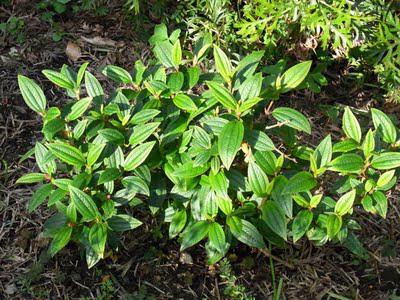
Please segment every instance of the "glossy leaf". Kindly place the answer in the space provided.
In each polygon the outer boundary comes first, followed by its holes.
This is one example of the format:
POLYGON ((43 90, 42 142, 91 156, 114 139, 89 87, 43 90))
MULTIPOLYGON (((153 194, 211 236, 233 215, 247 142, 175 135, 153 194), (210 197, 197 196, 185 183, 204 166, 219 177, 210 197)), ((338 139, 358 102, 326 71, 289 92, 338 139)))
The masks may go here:
POLYGON ((261 209, 262 213, 262 218, 263 220, 268 226, 272 231, 281 237, 285 240, 287 240, 287 231, 286 218, 284 213, 274 201, 268 200, 270 201, 265 202, 265 203, 261 209))
POLYGON ((88 222, 93 220, 99 217, 99 212, 95 203, 91 197, 87 194, 75 187, 70 185, 68 188, 70 193, 71 199, 77 209, 82 216, 84 221, 88 222))
POLYGON ((342 123, 344 134, 345 132, 346 136, 360 143, 361 139, 361 129, 358 121, 349 107, 346 107, 345 110, 343 117, 343 123, 342 123))
POLYGON ((222 162, 228 171, 240 147, 243 140, 244 133, 244 129, 243 125, 240 121, 231 121, 224 126, 218 139, 218 152, 222 162))
POLYGON ((70 165, 80 167, 85 164, 86 160, 80 150, 70 145, 63 142, 55 142, 57 143, 48 144, 48 147, 52 154, 58 158, 62 161, 70 165))
POLYGON ((25 102, 29 108, 38 113, 45 113, 46 105, 46 99, 44 94, 42 90, 36 82, 29 78, 22 75, 18 75, 18 84, 23 98, 25 102))
POLYGON ((304 115, 297 111, 293 109, 285 107, 280 107, 275 109, 272 113, 273 117, 279 121, 280 122, 289 127, 293 128, 297 130, 307 132, 305 133, 311 134, 311 126, 308 120, 304 115))
POLYGON ((146 159, 155 145, 154 141, 150 142, 147 142, 140 145, 134 148, 128 155, 125 159, 124 164, 123 166, 125 171, 129 171, 133 170, 141 165, 146 159))

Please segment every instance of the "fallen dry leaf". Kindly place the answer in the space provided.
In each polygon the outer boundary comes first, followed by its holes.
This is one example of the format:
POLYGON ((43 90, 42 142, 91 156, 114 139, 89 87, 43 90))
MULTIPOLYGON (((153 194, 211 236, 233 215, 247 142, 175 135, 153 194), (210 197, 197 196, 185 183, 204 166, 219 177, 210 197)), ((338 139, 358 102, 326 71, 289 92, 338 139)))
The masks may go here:
POLYGON ((65 52, 69 59, 70 59, 75 62, 79 59, 82 55, 80 47, 76 44, 70 41, 69 41, 66 48, 65 52))
POLYGON ((99 46, 114 47, 122 47, 125 45, 124 42, 117 42, 113 40, 107 38, 103 38, 99 36, 96 36, 92 38, 88 38, 83 36, 81 36, 81 38, 83 41, 93 45, 99 46))

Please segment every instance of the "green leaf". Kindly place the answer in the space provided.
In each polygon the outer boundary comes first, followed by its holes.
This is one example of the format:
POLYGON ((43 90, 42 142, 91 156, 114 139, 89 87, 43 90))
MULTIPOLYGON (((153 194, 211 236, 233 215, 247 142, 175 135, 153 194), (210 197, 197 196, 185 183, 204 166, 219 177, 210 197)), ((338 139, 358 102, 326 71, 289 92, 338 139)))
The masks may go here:
POLYGON ((356 173, 360 172, 364 164, 362 157, 356 154, 343 154, 333 160, 330 164, 329 169, 333 171, 347 173, 356 173))
POLYGON ((204 165, 195 167, 193 164, 194 163, 190 161, 186 163, 185 163, 177 168, 173 173, 173 176, 186 179, 198 177, 199 176, 206 172, 209 168, 209 166, 208 165, 204 165))
POLYGON ((279 207, 274 201, 270 200, 266 202, 265 203, 261 209, 262 213, 262 219, 268 226, 272 231, 281 237, 285 240, 287 240, 287 231, 286 218, 284 213, 280 207, 279 207))
POLYGON ((267 194, 269 181, 267 176, 259 166, 254 162, 250 162, 248 166, 248 175, 249 183, 250 187, 255 194, 259 197, 265 197, 267 194))
POLYGON ((268 151, 276 149, 272 141, 268 136, 268 135, 261 131, 257 130, 253 130, 249 136, 247 136, 247 140, 250 145, 256 150, 261 151, 268 151))
POLYGON ((283 93, 293 89, 300 85, 304 80, 308 74, 310 70, 312 63, 312 61, 306 61, 301 63, 297 64, 285 71, 281 78, 281 92, 283 93))
POLYGON ((125 136, 119 131, 115 129, 109 128, 104 129, 98 130, 98 135, 103 138, 106 142, 109 142, 113 144, 118 145, 124 144, 125 140, 125 136))
POLYGON ((290 178, 283 191, 284 194, 293 194, 308 191, 315 187, 316 185, 316 181, 312 174, 308 172, 304 171, 297 173, 293 176, 290 178))
POLYGON ((112 181, 113 181, 118 178, 121 174, 121 173, 118 168, 107 168, 103 171, 102 171, 100 175, 97 183, 98 185, 112 181))
POLYGON ((201 221, 194 223, 184 234, 182 239, 180 251, 183 251, 188 248, 198 243, 207 236, 208 233, 210 228, 210 223, 207 222, 209 221, 201 221))
POLYGON ((361 142, 361 135, 362 135, 360 126, 358 121, 349 107, 345 107, 342 124, 343 130, 347 137, 351 138, 359 143, 361 142))
POLYGON ((354 189, 340 197, 340 199, 336 202, 335 206, 334 211, 337 215, 342 216, 346 214, 352 209, 353 205, 356 195, 356 190, 354 189))
POLYGON ((99 217, 99 212, 95 203, 91 197, 82 191, 75 187, 71 185, 67 188, 69 188, 70 195, 72 203, 74 203, 75 206, 83 218, 83 221, 89 222, 99 217))
POLYGON ((266 174, 270 175, 274 175, 277 170, 277 159, 275 155, 272 151, 256 151, 254 154, 256 161, 266 174))
POLYGON ((111 217, 107 222, 110 227, 113 231, 120 232, 121 232, 134 229, 138 227, 143 224, 142 222, 131 216, 122 214, 118 214, 111 217))
POLYGON ((332 158, 332 145, 331 136, 329 135, 325 138, 324 138, 314 151, 314 156, 317 163, 318 168, 321 168, 327 166, 330 162, 332 158))
POLYGON ((101 103, 103 102, 104 92, 102 87, 97 79, 92 74, 87 71, 85 73, 85 87, 88 94, 88 95, 94 99, 93 101, 97 104, 97 103, 101 103))
POLYGON ((335 238, 335 237, 340 230, 342 225, 342 218, 339 216, 334 214, 330 214, 327 219, 327 225, 326 223, 328 237, 331 239, 335 238))
POLYGON ((239 218, 235 216, 231 216, 227 218, 227 223, 233 235, 241 242, 251 247, 258 248, 265 248, 266 246, 262 236, 255 226, 249 222, 243 219, 239 219, 239 218))
POLYGON ((400 152, 387 152, 375 155, 374 156, 371 162, 371 166, 376 169, 381 170, 392 169, 400 167, 400 152))
POLYGON ((53 256, 67 245, 70 240, 70 239, 72 232, 72 227, 66 226, 63 227, 57 230, 57 232, 53 237, 53 239, 49 247, 49 253, 52 257, 53 256))
POLYGON ((30 173, 22 176, 16 181, 16 184, 27 184, 41 182, 45 180, 46 178, 45 174, 39 173, 30 173))
POLYGON ((181 64, 182 60, 182 52, 181 45, 179 39, 174 43, 172 50, 172 59, 174 63, 175 67, 177 67, 181 64))
POLYGON ((66 116, 66 120, 71 121, 75 120, 83 115, 90 105, 92 101, 92 99, 91 97, 87 97, 79 100, 71 106, 71 112, 66 116))
POLYGON ((149 196, 150 195, 150 191, 148 185, 145 180, 137 176, 127 176, 122 179, 122 184, 126 187, 129 192, 133 192, 138 193, 149 196))
POLYGON ((369 157, 375 149, 375 138, 373 133, 371 129, 366 133, 365 139, 362 146, 363 152, 365 157, 369 157))
POLYGON ((187 214, 185 210, 180 210, 176 212, 172 218, 169 228, 169 238, 171 239, 175 237, 182 231, 186 224, 187 218, 187 214))
POLYGON ((172 44, 168 41, 158 42, 154 49, 153 48, 154 53, 157 58, 165 67, 170 68, 175 67, 174 61, 172 56, 173 48, 172 44))
POLYGON ((240 85, 238 90, 240 95, 240 99, 243 101, 244 100, 251 99, 259 96, 261 90, 263 77, 261 73, 257 73, 257 74, 250 76, 240 85))
POLYGON ((32 196, 32 197, 29 202, 28 207, 28 212, 30 213, 34 211, 37 207, 43 203, 50 194, 52 191, 52 186, 49 184, 44 184, 38 189, 36 191, 32 196))
POLYGON ((311 126, 308 120, 304 115, 297 111, 293 109, 285 107, 277 107, 272 113, 273 117, 279 121, 279 122, 283 123, 287 126, 293 128, 297 130, 307 132, 305 133, 311 134, 311 126))
POLYGON ((209 240, 212 246, 216 248, 219 252, 224 252, 226 247, 226 240, 224 231, 222 227, 219 223, 213 222, 210 226, 210 228, 208 234, 209 240))
POLYGON ((215 64, 217 72, 223 77, 226 82, 230 82, 233 74, 233 69, 231 63, 229 59, 226 55, 218 46, 214 45, 213 55, 214 55, 215 64))
POLYGON ((371 109, 372 117, 375 129, 379 132, 385 142, 391 144, 396 142, 397 137, 397 133, 396 128, 391 120, 386 114, 379 110, 374 108, 371 109))
POLYGON ((215 174, 210 174, 209 176, 210 184, 213 190, 216 192, 217 196, 223 197, 227 197, 228 196, 227 192, 229 183, 228 180, 222 171, 214 175, 215 174))
POLYGON ((207 81, 207 85, 210 89, 212 93, 216 100, 222 104, 226 109, 236 110, 237 106, 237 102, 230 92, 224 87, 221 85, 215 82, 209 81, 207 81))
POLYGON ((109 78, 114 81, 118 83, 123 83, 128 84, 133 83, 132 77, 131 76, 129 72, 122 68, 117 66, 109 65, 103 69, 102 73, 109 78))
POLYGON ((233 208, 232 201, 230 198, 226 197, 218 197, 217 200, 217 204, 219 208, 225 215, 229 216, 232 212, 233 208))
POLYGON ((134 114, 133 116, 130 122, 130 123, 134 125, 143 124, 147 122, 152 119, 160 113, 160 111, 155 109, 143 109, 134 114))
POLYGON ((200 147, 204 149, 210 149, 211 147, 211 140, 207 132, 202 128, 198 126, 196 126, 195 128, 194 126, 193 137, 193 142, 195 145, 200 147))
POLYGON ((129 153, 124 162, 123 166, 125 171, 131 171, 135 169, 141 165, 146 159, 155 145, 155 141, 150 141, 152 142, 147 142, 140 145, 136 147, 129 153))
POLYGON ((391 170, 384 173, 379 177, 377 183, 376 182, 377 187, 382 187, 389 183, 392 179, 394 176, 396 171, 395 170, 391 170))
POLYGON ((72 81, 65 75, 61 73, 51 70, 43 70, 42 72, 50 81, 58 86, 69 90, 73 90, 75 87, 75 83, 72 81))
POLYGON ((84 165, 86 161, 81 151, 74 147, 70 145, 59 141, 54 143, 50 144, 47 145, 52 154, 58 158, 62 161, 70 165, 80 167, 84 165))
POLYGON ((82 81, 85 74, 85 72, 89 64, 90 63, 86 62, 85 63, 81 65, 79 69, 77 74, 76 85, 78 87, 80 87, 82 81))
POLYGON ((388 205, 388 201, 387 198, 383 192, 379 191, 375 191, 372 195, 372 196, 376 203, 375 207, 377 212, 382 218, 386 218, 388 205))
POLYGON ((239 149, 240 149, 244 134, 244 128, 242 122, 237 120, 233 120, 235 121, 231 121, 224 126, 218 139, 218 152, 222 162, 228 171, 230 167, 239 149))
POLYGON ((31 79, 22 75, 18 75, 18 84, 23 98, 28 107, 34 111, 38 113, 45 113, 46 105, 46 99, 44 94, 41 88, 31 79))
POLYGON ((107 227, 105 224, 99 223, 95 223, 90 229, 88 239, 89 237, 89 243, 92 249, 102 258, 104 257, 105 246, 107 238, 107 227))
POLYGON ((295 243, 306 233, 312 222, 313 218, 313 214, 311 211, 307 210, 301 210, 296 216, 294 220, 293 221, 292 228, 293 242, 295 243))
POLYGON ((160 124, 160 122, 151 122, 144 124, 138 125, 133 128, 133 132, 129 139, 129 141, 130 145, 135 146, 140 143, 144 141, 153 134, 160 124))
POLYGON ((90 166, 94 165, 100 156, 102 152, 106 145, 107 144, 90 144, 89 146, 89 150, 87 156, 87 165, 90 166))
POLYGON ((177 94, 173 99, 173 103, 179 108, 186 111, 190 112, 194 111, 198 109, 196 105, 190 97, 184 94, 177 94))

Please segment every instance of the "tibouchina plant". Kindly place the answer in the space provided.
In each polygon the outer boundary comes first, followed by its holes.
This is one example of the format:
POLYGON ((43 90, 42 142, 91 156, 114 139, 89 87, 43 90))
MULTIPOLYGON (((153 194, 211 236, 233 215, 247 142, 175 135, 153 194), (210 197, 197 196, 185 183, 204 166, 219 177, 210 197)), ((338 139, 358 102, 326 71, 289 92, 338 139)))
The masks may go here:
POLYGON ((105 92, 96 77, 88 72, 86 63, 76 72, 64 65, 60 72, 46 70, 42 73, 52 82, 66 91, 69 101, 63 108, 48 107, 43 91, 33 80, 19 75, 20 89, 26 104, 43 118, 43 138, 25 157, 34 155, 40 172, 23 175, 17 183, 41 183, 27 206, 31 212, 44 202, 56 213, 45 224, 45 233, 53 239, 48 250, 53 256, 71 241, 79 242, 86 251, 87 264, 91 267, 117 247, 119 233, 138 227, 142 223, 132 216, 128 208, 140 205, 169 224, 169 238, 179 238, 182 251, 204 240, 209 264, 217 263, 231 247, 239 242, 266 252, 266 242, 282 248, 287 240, 295 243, 304 236, 319 246, 331 241, 351 244, 353 253, 362 247, 350 230, 361 227, 351 218, 356 205, 371 213, 386 216, 388 202, 385 193, 396 184, 396 168, 400 167, 400 156, 397 129, 389 117, 377 109, 371 109, 373 127, 363 130, 351 109, 345 108, 343 118, 343 138, 336 142, 329 134, 315 147, 301 143, 300 136, 313 134, 311 124, 303 114, 289 107, 272 107, 281 94, 303 86, 310 78, 311 62, 305 61, 284 71, 281 64, 265 67, 259 66, 264 52, 253 52, 234 65, 222 49, 200 40, 191 52, 181 50, 178 30, 168 35, 166 27, 159 25, 150 41, 158 62, 147 66, 138 60, 132 73, 116 66, 106 66, 102 73, 119 85, 115 91, 105 92), (207 62, 208 52, 213 52, 213 64, 207 62))

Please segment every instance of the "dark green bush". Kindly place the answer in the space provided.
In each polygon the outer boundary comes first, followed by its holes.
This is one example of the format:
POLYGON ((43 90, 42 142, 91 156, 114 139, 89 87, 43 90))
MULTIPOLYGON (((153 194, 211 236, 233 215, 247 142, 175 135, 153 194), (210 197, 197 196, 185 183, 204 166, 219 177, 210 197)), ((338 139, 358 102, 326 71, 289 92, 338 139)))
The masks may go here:
MULTIPOLYGON (((169 225, 169 238, 179 238, 182 251, 205 239, 209 264, 217 262, 239 241, 252 247, 266 250, 266 241, 281 248, 289 240, 295 243, 304 236, 319 246, 329 241, 358 244, 351 231, 361 228, 352 217, 354 207, 363 207, 366 211, 385 217, 388 205, 385 193, 397 182, 396 171, 400 166, 398 130, 387 115, 376 109, 371 110, 373 127, 363 129, 349 106, 344 111, 342 124, 343 138, 327 136, 315 147, 302 142, 301 136, 313 134, 312 126, 305 115, 289 107, 272 107, 280 95, 300 87, 310 76, 311 61, 304 61, 285 70, 277 66, 259 67, 263 52, 255 52, 243 58, 235 65, 218 46, 206 43, 196 46, 193 52, 182 50, 178 30, 168 35, 166 27, 162 25, 157 27, 151 41, 158 63, 146 66, 138 60, 132 73, 116 66, 108 66, 101 72, 118 85, 114 91, 104 91, 98 80, 82 66, 77 73, 65 65, 60 72, 47 70, 42 73, 56 85, 65 90, 69 100, 63 108, 47 107, 44 93, 35 82, 23 76, 19 76, 20 89, 26 104, 43 118, 43 140, 37 143, 33 152, 40 172, 23 175, 17 183, 41 183, 27 207, 31 212, 44 202, 56 213, 46 222, 45 231, 52 240, 49 251, 53 256, 71 240, 79 242, 86 251, 88 265, 92 266, 108 254, 107 249, 117 248, 118 233, 135 228, 142 223, 131 216, 127 206, 147 208, 169 225), (212 47, 213 63, 207 61, 212 47)), ((352 251, 361 254, 360 249, 353 246, 352 251)))

